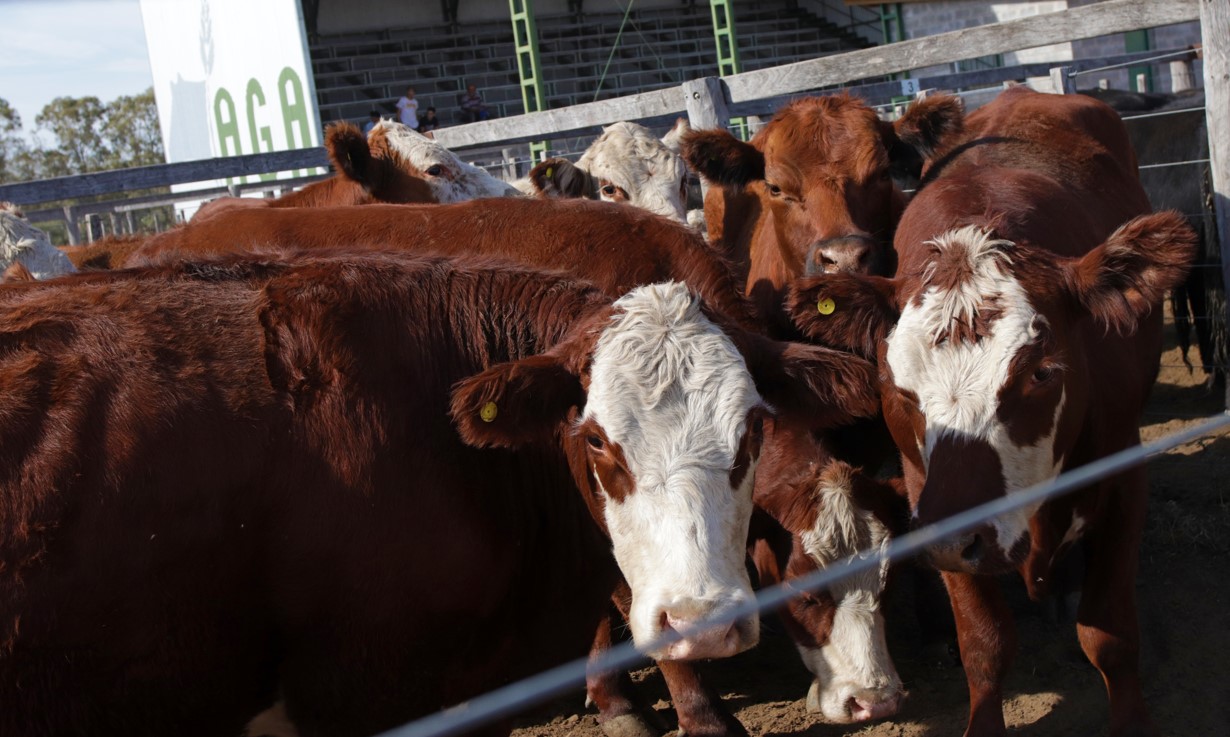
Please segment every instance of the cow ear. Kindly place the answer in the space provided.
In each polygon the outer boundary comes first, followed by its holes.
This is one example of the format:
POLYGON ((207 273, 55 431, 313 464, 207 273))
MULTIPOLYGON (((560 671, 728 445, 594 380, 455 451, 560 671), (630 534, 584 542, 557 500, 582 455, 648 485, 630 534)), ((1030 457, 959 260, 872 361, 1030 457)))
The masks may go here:
POLYGON ((571 409, 584 406, 585 396, 579 377, 571 371, 560 357, 550 354, 541 354, 524 359, 495 365, 481 373, 457 383, 453 388, 450 412, 462 440, 469 445, 481 448, 513 448, 531 444, 548 444, 553 442, 558 428, 567 418, 571 409))
POLYGON ((350 179, 366 186, 369 182, 371 154, 367 139, 357 127, 349 123, 337 123, 330 125, 326 133, 326 144, 330 159, 335 169, 350 179))
POLYGON ((587 172, 566 159, 560 158, 551 158, 537 165, 530 171, 528 178, 537 193, 543 196, 570 198, 596 197, 596 192, 591 178, 587 172))
POLYGON ((851 354, 808 344, 775 341, 755 333, 736 330, 731 335, 743 356, 760 394, 778 413, 795 417, 818 429, 846 424, 858 418, 875 416, 880 410, 875 368, 871 363, 851 354))
POLYGON ((1125 336, 1134 332, 1140 320, 1161 304, 1165 292, 1176 286, 1184 279, 1194 256, 1197 236, 1179 212, 1165 211, 1135 218, 1122 225, 1104 243, 1078 259, 1069 262, 1067 288, 1077 303, 1107 329, 1114 329, 1125 336))
MULTIPOLYGON (((962 133, 964 120, 964 105, 959 97, 947 94, 936 94, 914 101, 892 127, 896 137, 905 147, 897 151, 900 156, 911 150, 923 159, 930 159, 948 141, 962 133)), ((890 160, 893 156, 893 148, 890 147, 890 160)))
POLYGON ((31 273, 23 263, 19 261, 13 261, 11 265, 0 276, 0 283, 27 282, 36 281, 31 273))
POLYGON ((799 278, 793 282, 786 297, 786 312, 804 336, 820 344, 854 352, 870 360, 877 360, 879 347, 899 318, 895 282, 888 278, 840 273, 799 278))
POLYGON ((688 165, 708 181, 715 184, 742 187, 753 181, 764 179, 764 155, 752 145, 741 141, 725 130, 691 130, 682 137, 681 153, 688 165))
POLYGON ((670 131, 665 134, 661 140, 661 142, 666 148, 674 153, 679 154, 681 151, 683 136, 691 130, 690 126, 686 118, 680 117, 670 131))

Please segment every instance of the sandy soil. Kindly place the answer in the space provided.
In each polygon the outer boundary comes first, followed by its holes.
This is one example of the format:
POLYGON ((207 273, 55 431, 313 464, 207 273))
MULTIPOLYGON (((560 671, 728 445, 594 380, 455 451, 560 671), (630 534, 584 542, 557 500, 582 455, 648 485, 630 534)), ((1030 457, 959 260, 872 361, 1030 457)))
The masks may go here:
MULTIPOLYGON (((1142 547, 1142 568, 1138 583, 1143 641, 1142 666, 1148 703, 1164 734, 1178 737, 1230 735, 1230 502, 1230 431, 1178 448, 1151 463, 1151 513, 1142 547)), ((753 737, 838 737, 926 737, 963 734, 968 705, 965 680, 955 654, 955 641, 921 642, 909 592, 891 590, 886 602, 892 652, 910 695, 897 718, 859 727, 826 726, 805 710, 804 700, 810 679, 788 638, 768 619, 760 647, 733 659, 705 664, 703 676, 715 685, 753 737)), ((1017 581, 1004 579, 1017 614, 1021 648, 1007 686, 1005 711, 1010 733, 1040 737, 1106 734, 1106 695, 1099 676, 1080 651, 1071 615, 1029 601, 1017 581)), ((1144 420, 1144 439, 1156 439, 1222 410, 1220 398, 1204 390, 1200 370, 1190 375, 1175 348, 1164 354, 1162 373, 1144 420)), ((585 708, 581 691, 545 706, 521 720, 513 737, 601 737, 594 710, 585 708)), ((670 725, 675 723, 669 696, 655 668, 633 674, 647 699, 670 725)))

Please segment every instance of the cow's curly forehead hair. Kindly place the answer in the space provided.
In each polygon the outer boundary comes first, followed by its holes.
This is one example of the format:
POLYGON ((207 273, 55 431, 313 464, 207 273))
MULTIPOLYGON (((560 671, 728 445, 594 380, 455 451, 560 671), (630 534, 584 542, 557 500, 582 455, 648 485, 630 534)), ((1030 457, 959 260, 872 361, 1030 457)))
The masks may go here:
POLYGON ((888 162, 887 151, 881 142, 882 126, 877 114, 861 100, 847 94, 819 97, 808 97, 793 101, 781 109, 774 117, 752 140, 752 144, 769 154, 772 149, 805 149, 823 157, 827 161, 848 161, 861 168, 875 168, 888 162))

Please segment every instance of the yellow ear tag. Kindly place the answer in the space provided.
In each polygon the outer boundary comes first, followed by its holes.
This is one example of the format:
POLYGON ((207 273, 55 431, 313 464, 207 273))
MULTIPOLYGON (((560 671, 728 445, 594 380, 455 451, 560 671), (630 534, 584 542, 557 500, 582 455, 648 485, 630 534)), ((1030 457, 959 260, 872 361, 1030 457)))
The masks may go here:
POLYGON ((497 405, 493 402, 488 402, 481 407, 480 412, 480 418, 485 422, 490 423, 496 419, 498 412, 497 405))
POLYGON ((835 302, 830 298, 823 298, 818 301, 817 306, 818 312, 823 315, 831 315, 835 310, 835 302))
POLYGON ((552 178, 553 174, 553 167, 548 167, 545 173, 546 178, 548 179, 552 178))

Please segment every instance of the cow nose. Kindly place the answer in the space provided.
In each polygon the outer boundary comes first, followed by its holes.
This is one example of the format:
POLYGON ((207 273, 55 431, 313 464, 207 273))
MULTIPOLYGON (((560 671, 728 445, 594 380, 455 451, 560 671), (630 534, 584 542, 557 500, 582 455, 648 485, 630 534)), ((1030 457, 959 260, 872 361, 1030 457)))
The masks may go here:
POLYGON ((660 616, 660 627, 663 635, 673 631, 683 635, 683 639, 671 644, 659 660, 692 660, 730 657, 754 646, 758 640, 758 627, 755 619, 744 619, 728 625, 722 625, 702 629, 698 628, 699 620, 690 617, 678 616, 664 610, 660 616))
POLYGON ((871 692, 850 697, 846 705, 849 716, 852 723, 882 719, 896 714, 900 707, 903 695, 899 690, 890 692, 871 692))
POLYGON ((859 235, 850 235, 818 241, 810 247, 805 271, 809 275, 819 275, 828 273, 845 272, 867 274, 871 273, 873 265, 873 257, 877 244, 868 237, 859 235))
POLYGON ((963 572, 976 571, 986 559, 988 552, 987 537, 980 531, 973 531, 933 545, 927 551, 933 565, 940 570, 963 572))

